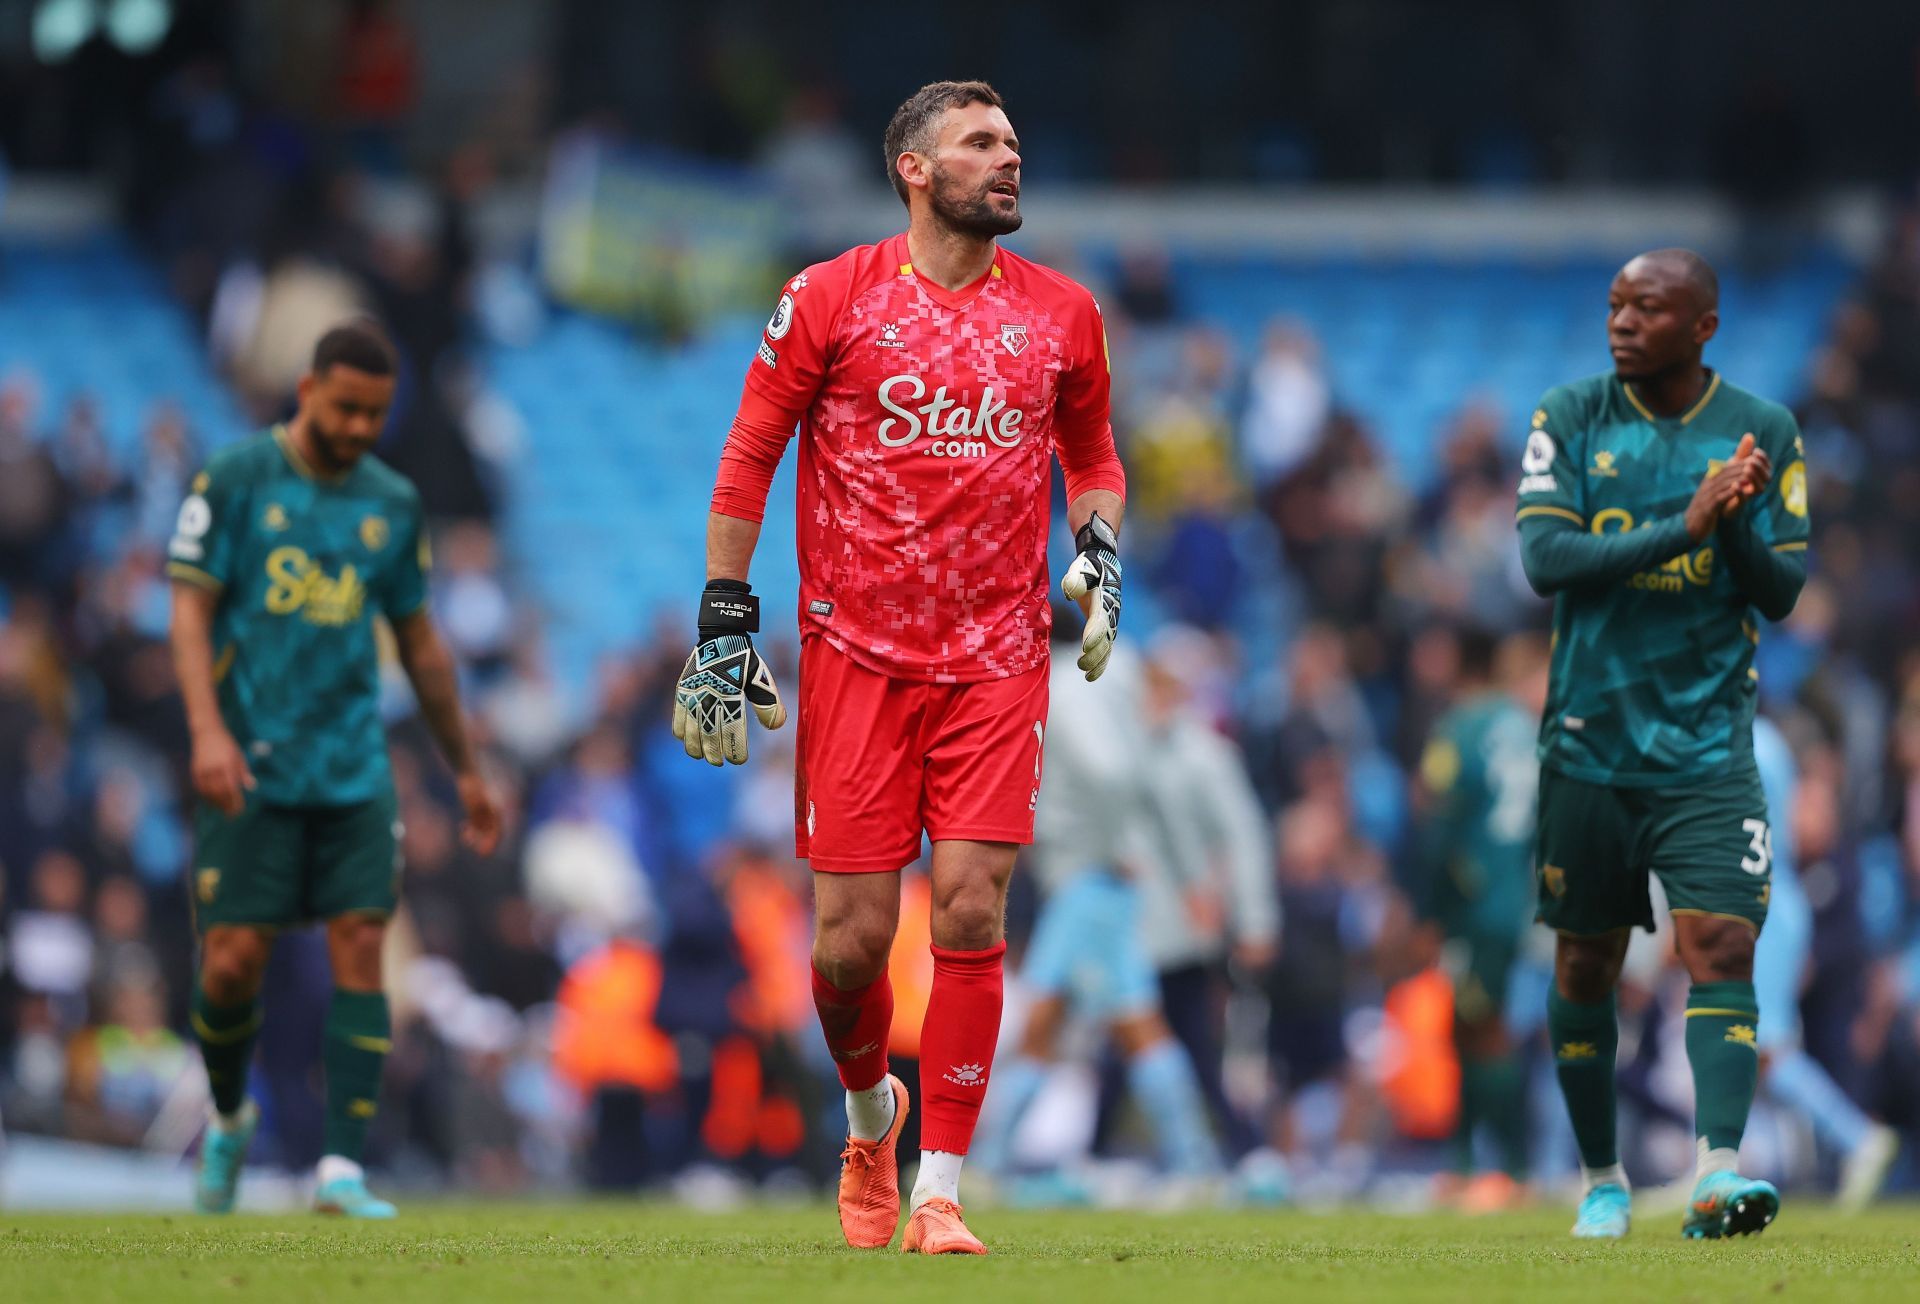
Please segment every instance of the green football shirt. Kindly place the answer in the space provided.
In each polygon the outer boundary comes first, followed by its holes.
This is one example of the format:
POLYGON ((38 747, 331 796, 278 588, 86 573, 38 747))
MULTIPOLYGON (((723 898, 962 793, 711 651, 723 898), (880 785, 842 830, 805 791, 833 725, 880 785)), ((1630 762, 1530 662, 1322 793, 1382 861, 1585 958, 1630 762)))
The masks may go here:
POLYGON ((1437 920, 1452 934, 1478 930, 1512 935, 1533 917, 1532 851, 1538 772, 1535 748, 1537 724, 1532 714, 1503 693, 1487 691, 1463 701, 1437 720, 1421 760, 1420 773, 1426 803, 1418 827, 1422 882, 1417 894, 1421 916, 1437 920))
POLYGON ((343 805, 376 798, 391 788, 390 763, 380 714, 376 613, 397 621, 425 606, 428 547, 419 495, 407 480, 369 454, 342 476, 325 478, 304 462, 281 426, 217 454, 194 480, 169 547, 169 575, 219 594, 213 627, 215 674, 222 716, 249 760, 261 801, 287 805, 343 805))
POLYGON ((1555 592, 1550 690, 1538 737, 1541 763, 1580 781, 1623 786, 1675 786, 1711 780, 1750 764, 1760 610, 1780 619, 1790 610, 1803 579, 1808 536, 1807 475, 1802 438, 1791 412, 1710 374, 1708 386, 1692 409, 1672 417, 1655 416, 1626 382, 1606 373, 1548 391, 1532 419, 1518 495, 1518 522, 1530 579, 1555 592), (1730 458, 1747 432, 1770 455, 1775 476, 1767 489, 1697 545, 1685 535, 1684 512, 1702 478, 1730 458))

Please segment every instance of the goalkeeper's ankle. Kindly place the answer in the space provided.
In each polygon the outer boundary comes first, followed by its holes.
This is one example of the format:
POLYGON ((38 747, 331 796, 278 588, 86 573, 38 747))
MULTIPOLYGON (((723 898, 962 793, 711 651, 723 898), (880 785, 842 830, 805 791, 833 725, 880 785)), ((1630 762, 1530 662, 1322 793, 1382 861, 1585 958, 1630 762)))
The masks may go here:
POLYGON ((1583 1194, 1589 1194, 1598 1187, 1605 1185, 1615 1185, 1630 1192, 1630 1185, 1622 1165, 1617 1160, 1614 1164, 1593 1168, 1582 1167, 1584 1183, 1583 1194))

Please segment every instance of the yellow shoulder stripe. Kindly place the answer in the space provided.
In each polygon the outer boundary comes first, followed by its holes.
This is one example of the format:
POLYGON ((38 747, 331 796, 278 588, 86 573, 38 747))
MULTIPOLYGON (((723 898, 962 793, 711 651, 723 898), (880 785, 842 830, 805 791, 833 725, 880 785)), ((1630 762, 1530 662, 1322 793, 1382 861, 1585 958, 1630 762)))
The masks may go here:
POLYGON ((1774 551, 1781 552, 1804 551, 1808 548, 1808 542, 1804 540, 1784 542, 1774 545, 1774 551))
POLYGON ((1548 505, 1534 505, 1521 508, 1516 515, 1516 520, 1523 520, 1536 516, 1550 515, 1567 519, 1583 527, 1586 523, 1585 518, 1569 509, 1548 505))
POLYGON ((179 561, 170 561, 165 569, 171 578, 189 583, 215 593, 221 592, 226 585, 216 577, 198 568, 179 561))

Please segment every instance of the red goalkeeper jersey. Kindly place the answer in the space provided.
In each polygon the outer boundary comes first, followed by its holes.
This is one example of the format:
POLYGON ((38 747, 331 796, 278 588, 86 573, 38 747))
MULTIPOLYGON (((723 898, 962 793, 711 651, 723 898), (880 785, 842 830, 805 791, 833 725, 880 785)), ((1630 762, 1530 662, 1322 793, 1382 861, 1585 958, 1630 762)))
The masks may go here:
POLYGON ((759 520, 772 472, 797 421, 800 438, 797 523, 802 634, 816 632, 857 662, 893 677, 942 682, 978 681, 1022 674, 1046 660, 1050 624, 1046 548, 1049 519, 1050 455, 1059 455, 1070 498, 1092 488, 1124 493, 1125 481, 1111 435, 1107 344, 1098 306, 1084 286, 1002 249, 979 282, 950 292, 914 273, 905 234, 808 268, 787 283, 749 370, 741 410, 724 452, 712 508, 723 514, 759 520))

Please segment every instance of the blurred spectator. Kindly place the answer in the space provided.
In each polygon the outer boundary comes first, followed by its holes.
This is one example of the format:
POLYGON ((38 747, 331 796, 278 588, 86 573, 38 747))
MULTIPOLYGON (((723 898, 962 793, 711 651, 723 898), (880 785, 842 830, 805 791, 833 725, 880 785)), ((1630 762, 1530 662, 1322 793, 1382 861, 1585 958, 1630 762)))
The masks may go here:
POLYGON ((634 940, 617 938, 572 966, 560 986, 553 1053, 555 1069, 562 1079, 590 1099, 587 1175, 590 1184, 603 1190, 635 1187, 650 1174, 648 1149, 663 1139, 646 1126, 650 1100, 672 1090, 679 1072, 678 1055, 671 1040, 656 1026, 655 1017, 661 992, 662 970, 658 954, 634 940))
POLYGON ((1365 1081, 1353 1066, 1346 1028, 1356 977, 1373 940, 1366 916, 1367 896, 1376 891, 1384 870, 1377 852, 1360 843, 1336 797, 1309 795, 1285 810, 1279 820, 1279 896, 1283 928, 1278 957, 1267 984, 1270 1003, 1269 1044, 1274 1078, 1280 1089, 1272 1129, 1273 1143, 1296 1169, 1318 1167, 1309 1162, 1317 1149, 1324 1151, 1335 1195, 1350 1196, 1358 1191, 1370 1168, 1371 1102, 1365 1081), (1303 1112, 1303 1096, 1317 1084, 1333 1089, 1338 1103, 1331 1135, 1315 1136, 1303 1112))
POLYGON ((1197 328, 1186 332, 1180 346, 1179 382, 1144 403, 1124 444, 1128 465, 1128 511, 1150 525, 1162 524, 1174 512, 1191 483, 1231 482, 1231 452, 1226 414, 1232 359, 1225 340, 1215 331, 1197 328))
POLYGON ((1202 629, 1218 630, 1242 615, 1236 606, 1243 593, 1244 575, 1235 540, 1234 489, 1222 466, 1204 461, 1186 472, 1149 573, 1157 590, 1165 595, 1173 618, 1202 629))
POLYGON ((506 671, 478 699, 478 710, 493 737, 521 769, 531 772, 541 770, 575 735, 579 724, 572 716, 565 696, 555 680, 538 629, 512 630, 513 642, 506 671))
POLYGON ((0 585, 16 589, 44 586, 59 578, 53 570, 61 553, 54 546, 64 526, 68 489, 50 452, 37 442, 37 394, 28 379, 16 375, 0 380, 0 585))
MULTIPOLYGON (((779 196, 784 209, 807 216, 800 225, 809 229, 825 214, 844 209, 854 196, 878 194, 887 183, 881 160, 870 145, 857 138, 844 119, 833 89, 816 83, 801 88, 790 98, 782 119, 760 148, 759 168, 779 196)), ((837 255, 838 250, 791 250, 798 266, 837 255)))
POLYGON ((418 58, 412 33, 390 0, 351 0, 339 37, 335 91, 335 107, 361 161, 368 166, 393 172, 401 166, 398 138, 418 91, 418 58))
POLYGON ((507 660, 514 631, 514 613, 498 574, 498 556, 493 532, 484 524, 469 521, 452 526, 441 535, 431 580, 436 613, 450 644, 468 671, 484 683, 493 678, 507 660))
POLYGON ((1288 805, 1306 788, 1308 762, 1318 757, 1362 754, 1374 747, 1374 726, 1364 699, 1352 678, 1345 643, 1339 631, 1331 625, 1315 624, 1303 630, 1292 646, 1290 664, 1273 668, 1261 696, 1279 709, 1270 716, 1262 710, 1247 741, 1255 780, 1270 809, 1288 805))
POLYGON ((151 546, 163 544, 170 535, 191 475, 195 472, 199 454, 185 418, 177 403, 161 402, 154 405, 142 435, 140 468, 134 482, 136 537, 151 546))
POLYGON ((75 1036, 68 1046, 65 1088, 67 1132, 79 1138, 122 1145, 138 1145, 181 1079, 195 1069, 193 1048, 165 1025, 165 997, 156 970, 135 968, 121 974, 105 988, 104 1017, 75 1036))
POLYGON ((1292 321, 1278 321, 1269 326, 1249 376, 1247 406, 1240 429, 1239 448, 1256 494, 1262 496, 1306 461, 1319 442, 1331 409, 1331 392, 1321 367, 1319 344, 1305 327, 1292 321))

